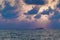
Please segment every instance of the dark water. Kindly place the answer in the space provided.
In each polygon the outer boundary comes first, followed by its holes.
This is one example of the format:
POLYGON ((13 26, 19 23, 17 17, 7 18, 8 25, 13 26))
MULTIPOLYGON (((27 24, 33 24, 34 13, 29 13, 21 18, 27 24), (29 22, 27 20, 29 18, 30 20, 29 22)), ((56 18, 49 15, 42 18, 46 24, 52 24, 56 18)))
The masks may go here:
POLYGON ((43 29, 39 30, 0 30, 0 40, 59 40, 60 38, 60 31, 58 30, 48 30, 43 29))

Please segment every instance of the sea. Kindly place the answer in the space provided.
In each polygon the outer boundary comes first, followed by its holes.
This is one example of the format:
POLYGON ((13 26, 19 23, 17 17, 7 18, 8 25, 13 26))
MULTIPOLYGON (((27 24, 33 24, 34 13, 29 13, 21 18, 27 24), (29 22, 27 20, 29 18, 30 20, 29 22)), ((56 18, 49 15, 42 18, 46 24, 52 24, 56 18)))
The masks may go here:
POLYGON ((60 30, 52 29, 46 29, 48 30, 44 29, 37 29, 29 30, 31 29, 27 30, 0 30, 0 40, 60 40, 60 30))

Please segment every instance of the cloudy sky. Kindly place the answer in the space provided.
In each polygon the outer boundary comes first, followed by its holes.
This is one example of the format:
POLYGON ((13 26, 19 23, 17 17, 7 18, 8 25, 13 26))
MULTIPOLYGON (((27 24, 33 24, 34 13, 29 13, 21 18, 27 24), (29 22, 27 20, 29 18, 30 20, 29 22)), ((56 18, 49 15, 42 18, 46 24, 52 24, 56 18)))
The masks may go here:
POLYGON ((38 28, 51 29, 60 29, 60 0, 28 0, 30 1, 26 0, 0 0, 0 29, 34 29, 38 28))

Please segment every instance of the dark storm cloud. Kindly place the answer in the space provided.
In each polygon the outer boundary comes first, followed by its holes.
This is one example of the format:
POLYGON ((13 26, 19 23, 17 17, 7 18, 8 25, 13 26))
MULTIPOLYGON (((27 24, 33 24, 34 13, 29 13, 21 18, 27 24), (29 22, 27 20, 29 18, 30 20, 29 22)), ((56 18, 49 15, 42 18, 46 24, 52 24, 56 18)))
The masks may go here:
POLYGON ((60 8, 60 0, 57 5, 57 8, 60 8))
POLYGON ((60 19, 60 12, 57 11, 56 10, 53 18, 58 19, 60 19))
POLYGON ((35 7, 27 12, 28 15, 33 15, 38 13, 39 8, 36 6, 35 7))
POLYGON ((44 14, 50 15, 48 14, 53 12, 53 11, 50 6, 48 9, 43 11, 41 14, 46 15, 44 14))
POLYGON ((34 18, 39 19, 41 16, 41 14, 37 14, 34 18))
POLYGON ((55 10, 54 11, 54 16, 50 17, 52 18, 53 21, 53 19, 57 20, 60 19, 60 12, 59 12, 55 10))
POLYGON ((7 19, 19 17, 18 16, 17 14, 18 12, 13 11, 17 9, 16 6, 12 7, 11 8, 10 3, 5 1, 5 8, 1 11, 2 15, 2 17, 7 19))
POLYGON ((31 4, 38 5, 44 5, 45 3, 45 1, 43 0, 25 0, 23 1, 27 4, 33 5, 31 4))
POLYGON ((55 29, 60 29, 60 21, 59 23, 60 16, 60 12, 59 12, 55 10, 54 11, 54 15, 49 19, 51 20, 50 27, 48 28, 55 29))

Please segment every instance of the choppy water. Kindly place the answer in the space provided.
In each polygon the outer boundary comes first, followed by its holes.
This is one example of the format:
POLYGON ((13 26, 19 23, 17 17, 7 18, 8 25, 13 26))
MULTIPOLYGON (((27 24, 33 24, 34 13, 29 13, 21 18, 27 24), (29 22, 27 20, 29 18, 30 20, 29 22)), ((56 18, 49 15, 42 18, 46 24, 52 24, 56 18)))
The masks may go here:
POLYGON ((60 40, 60 30, 48 30, 43 29, 39 30, 0 30, 0 40, 60 40))

